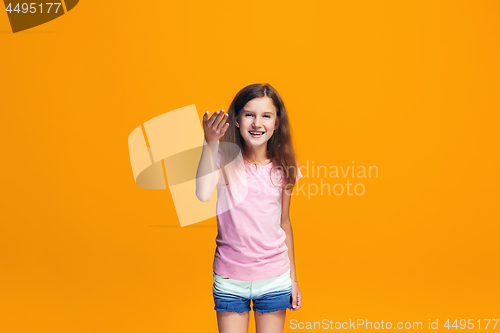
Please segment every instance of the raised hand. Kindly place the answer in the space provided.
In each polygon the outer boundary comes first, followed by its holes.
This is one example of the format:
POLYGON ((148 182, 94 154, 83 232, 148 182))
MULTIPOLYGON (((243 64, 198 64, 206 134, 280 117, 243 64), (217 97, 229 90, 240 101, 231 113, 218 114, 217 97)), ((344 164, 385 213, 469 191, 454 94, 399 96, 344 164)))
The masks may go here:
POLYGON ((229 127, 229 123, 226 122, 227 118, 227 113, 224 113, 224 110, 219 111, 215 111, 210 117, 208 117, 209 113, 210 112, 206 111, 203 117, 203 125, 205 136, 206 143, 211 142, 218 142, 220 138, 224 135, 228 127, 229 127))

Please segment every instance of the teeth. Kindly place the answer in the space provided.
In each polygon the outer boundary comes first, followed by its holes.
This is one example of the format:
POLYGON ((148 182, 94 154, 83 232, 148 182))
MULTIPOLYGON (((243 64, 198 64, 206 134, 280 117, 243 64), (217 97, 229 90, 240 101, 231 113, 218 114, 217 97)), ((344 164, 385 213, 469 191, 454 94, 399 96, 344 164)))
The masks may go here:
POLYGON ((256 135, 262 134, 265 132, 250 132, 251 134, 256 135))

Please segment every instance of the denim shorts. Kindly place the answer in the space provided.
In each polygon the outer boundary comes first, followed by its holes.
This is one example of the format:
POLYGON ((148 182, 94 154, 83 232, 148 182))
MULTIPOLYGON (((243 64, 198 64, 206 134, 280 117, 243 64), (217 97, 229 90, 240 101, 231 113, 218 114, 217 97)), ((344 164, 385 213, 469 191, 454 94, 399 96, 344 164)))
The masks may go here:
POLYGON ((235 312, 242 313, 251 310, 249 301, 253 300, 253 310, 262 313, 270 312, 289 309, 292 305, 290 268, 288 271, 279 276, 268 279, 256 281, 244 281, 232 279, 213 273, 214 282, 213 287, 213 294, 215 306, 214 310, 219 311, 235 312))

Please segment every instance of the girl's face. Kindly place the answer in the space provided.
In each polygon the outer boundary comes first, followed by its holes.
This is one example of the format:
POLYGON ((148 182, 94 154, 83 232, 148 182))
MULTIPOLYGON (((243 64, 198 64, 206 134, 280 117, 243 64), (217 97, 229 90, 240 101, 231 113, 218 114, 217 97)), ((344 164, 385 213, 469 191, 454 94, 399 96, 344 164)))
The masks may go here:
POLYGON ((277 110, 272 101, 269 97, 265 96, 260 98, 255 98, 249 101, 239 113, 237 126, 240 128, 240 133, 247 145, 255 148, 264 145, 272 137, 274 130, 278 128, 277 115, 277 110))

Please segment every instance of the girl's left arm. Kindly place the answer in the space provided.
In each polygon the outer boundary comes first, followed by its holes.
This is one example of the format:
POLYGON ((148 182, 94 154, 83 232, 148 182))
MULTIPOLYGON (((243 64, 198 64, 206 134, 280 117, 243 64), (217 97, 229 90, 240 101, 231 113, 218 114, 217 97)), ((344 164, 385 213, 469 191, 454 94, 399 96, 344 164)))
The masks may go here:
POLYGON ((291 221, 289 217, 289 210, 291 201, 291 197, 292 189, 284 190, 283 189, 282 208, 281 227, 284 231, 286 235, 285 243, 288 249, 288 254, 290 261, 290 266, 292 285, 292 307, 291 311, 294 311, 300 309, 302 302, 302 296, 299 289, 297 279, 295 263, 294 256, 294 250, 293 233, 292 228, 291 221))

